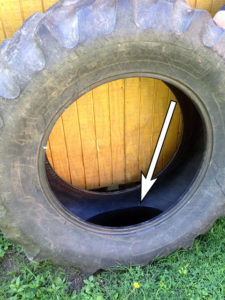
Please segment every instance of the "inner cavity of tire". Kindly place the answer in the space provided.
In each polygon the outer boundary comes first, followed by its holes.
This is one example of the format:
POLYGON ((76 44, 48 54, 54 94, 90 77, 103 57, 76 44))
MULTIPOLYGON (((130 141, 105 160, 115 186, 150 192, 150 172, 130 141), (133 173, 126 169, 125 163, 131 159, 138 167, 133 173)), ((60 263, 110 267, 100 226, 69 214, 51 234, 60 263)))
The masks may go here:
POLYGON ((61 179, 55 172, 49 163, 47 157, 45 163, 46 173, 49 186, 54 196, 60 204, 60 207, 68 213, 87 223, 107 227, 121 228, 136 225, 153 220, 175 207, 185 196, 189 191, 197 176, 202 166, 206 148, 207 138, 204 120, 201 114, 188 96, 174 86, 168 85, 173 92, 179 102, 182 111, 183 121, 183 131, 182 140, 179 148, 169 165, 158 174, 157 180, 151 190, 147 195, 142 203, 140 202, 141 188, 140 183, 136 183, 132 185, 122 185, 122 188, 109 192, 103 189, 93 191, 80 189, 75 187, 61 179))

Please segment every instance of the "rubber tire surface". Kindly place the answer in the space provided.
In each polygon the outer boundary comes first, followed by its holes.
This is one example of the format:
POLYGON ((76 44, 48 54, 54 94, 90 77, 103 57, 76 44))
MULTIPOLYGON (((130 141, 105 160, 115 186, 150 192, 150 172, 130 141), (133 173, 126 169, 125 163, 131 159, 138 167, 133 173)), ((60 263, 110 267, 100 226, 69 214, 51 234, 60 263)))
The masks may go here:
POLYGON ((10 240, 22 245, 28 257, 35 261, 49 259, 58 264, 66 264, 75 266, 90 273, 119 263, 123 265, 134 264, 144 265, 157 256, 164 256, 181 247, 186 248, 191 245, 195 237, 207 231, 216 219, 225 215, 225 85, 225 36, 224 31, 216 26, 207 12, 199 10, 192 10, 185 1, 160 0, 156 1, 134 0, 99 0, 93 1, 65 0, 56 4, 44 14, 36 14, 28 20, 12 39, 4 42, 0 49, 0 207, 0 227, 10 240), (162 222, 143 230, 134 233, 112 234, 105 232, 95 232, 73 224, 55 209, 47 199, 40 182, 38 163, 41 142, 46 130, 50 132, 50 120, 55 120, 72 101, 99 84, 116 78, 136 74, 163 74, 191 90, 195 93, 206 110, 210 119, 213 135, 211 156, 206 173, 194 192, 179 209, 177 209, 162 222))

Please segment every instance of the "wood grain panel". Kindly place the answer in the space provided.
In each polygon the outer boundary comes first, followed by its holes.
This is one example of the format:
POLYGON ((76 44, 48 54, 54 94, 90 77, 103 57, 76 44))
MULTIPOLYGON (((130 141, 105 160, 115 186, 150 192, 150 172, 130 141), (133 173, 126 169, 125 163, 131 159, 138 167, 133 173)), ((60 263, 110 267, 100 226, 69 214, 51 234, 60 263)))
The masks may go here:
POLYGON ((144 173, 144 175, 147 175, 148 168, 154 151, 153 139, 152 134, 154 128, 153 119, 154 110, 155 92, 155 80, 148 78, 141 78, 140 81, 140 135, 139 158, 139 171, 144 173))
POLYGON ((46 154, 49 162, 53 168, 54 170, 54 167, 52 155, 51 149, 50 140, 48 140, 46 150, 46 154))
POLYGON ((196 3, 196 7, 200 9, 204 9, 208 11, 211 11, 213 2, 212 0, 207 0, 201 1, 203 0, 197 0, 196 3))
POLYGON ((125 80, 125 158, 126 164, 125 168, 126 172, 125 177, 126 175, 126 182, 135 182, 140 179, 139 168, 139 152, 140 130, 140 78, 129 78, 125 80))
MULTIPOLYGON (((175 153, 176 147, 177 149, 180 143, 183 125, 182 114, 180 108, 180 107, 177 103, 177 105, 174 112, 167 135, 163 146, 161 155, 162 159, 162 166, 165 167, 170 162, 173 157, 175 153)), ((171 100, 176 101, 175 97, 171 91, 169 91, 168 96, 168 109, 171 100)), ((166 116, 166 111, 165 114, 166 116)))
POLYGON ((68 161, 70 166, 71 183, 76 186, 80 188, 86 188, 85 176, 84 167, 82 147, 81 141, 81 137, 79 125, 79 121, 77 107, 77 103, 75 102, 66 110, 62 116, 64 128, 66 146, 67 148, 68 161))
MULTIPOLYGON (((58 157, 54 158, 54 152, 52 151, 53 162, 61 157, 61 164, 69 162, 69 168, 71 180, 74 185, 83 188, 93 189, 118 184, 136 182, 140 180, 141 172, 147 172, 169 105, 170 101, 175 99, 175 97, 165 84, 159 80, 148 78, 130 78, 114 81, 103 85, 95 89, 79 99, 62 115, 65 144, 66 149, 62 149, 62 154, 58 153, 58 157), (66 151, 67 155, 63 154, 66 151)), ((156 174, 169 163, 179 145, 183 126, 181 112, 178 104, 177 106, 157 165, 156 174)), ((60 151, 61 146, 53 146, 59 141, 55 140, 51 140, 51 147, 60 151)))
POLYGON ((24 20, 28 19, 30 16, 37 12, 43 12, 43 8, 42 1, 38 0, 30 1, 32 0, 20 0, 21 2, 21 4, 22 16, 24 20))
MULTIPOLYGON (((187 1, 192 8, 195 8, 196 6, 196 1, 198 0, 187 0, 187 1)), ((205 0, 201 0, 203 1, 205 0)))
POLYGON ((212 0, 212 3, 211 14, 214 16, 217 11, 224 5, 225 5, 225 1, 223 0, 212 0))
POLYGON ((120 184, 125 183, 125 103, 124 99, 125 87, 125 83, 124 79, 120 80, 114 81, 108 84, 109 88, 110 117, 111 126, 111 142, 112 162, 113 184, 120 184))
POLYGON ((98 159, 96 139, 95 119, 92 95, 92 92, 89 93, 80 98, 77 102, 78 111, 79 117, 79 121, 81 136, 81 140, 83 152, 83 157, 85 173, 86 187, 88 189, 92 189, 100 186, 98 159))
POLYGON ((5 33, 7 38, 10 38, 18 29, 23 23, 23 19, 22 15, 21 4, 19 0, 10 0, 4 1, 6 0, 0 0, 0 8, 1 20, 4 27, 5 33))
POLYGON ((107 84, 105 84, 93 90, 94 115, 95 115, 96 139, 98 158, 99 172, 100 186, 109 186, 113 184, 112 171, 112 162, 111 139, 111 132, 110 128, 111 124, 110 120, 109 103, 109 89, 107 84))
POLYGON ((40 0, 38 1, 43 3, 43 7, 45 11, 46 10, 50 7, 57 2, 59 1, 51 0, 40 0))
MULTIPOLYGON (((153 118, 154 122, 153 135, 153 144, 155 148, 155 146, 158 140, 163 124, 167 111, 169 104, 168 97, 169 93, 169 89, 167 87, 162 81, 156 80, 155 83, 155 97, 154 114, 153 118)), ((164 167, 163 162, 163 151, 162 151, 159 157, 159 159, 155 170, 155 174, 156 174, 164 167)))
POLYGON ((60 117, 56 123, 51 133, 49 138, 51 150, 53 166, 57 174, 60 174, 61 178, 70 183, 71 183, 70 167, 69 164, 67 151, 67 147, 65 139, 65 135, 64 130, 62 117, 60 117))
MULTIPOLYGON (((4 41, 2 40, 6 39, 6 35, 3 25, 1 18, 0 19, 0 41, 4 41)), ((0 12, 1 14, 1 10, 0 12)))

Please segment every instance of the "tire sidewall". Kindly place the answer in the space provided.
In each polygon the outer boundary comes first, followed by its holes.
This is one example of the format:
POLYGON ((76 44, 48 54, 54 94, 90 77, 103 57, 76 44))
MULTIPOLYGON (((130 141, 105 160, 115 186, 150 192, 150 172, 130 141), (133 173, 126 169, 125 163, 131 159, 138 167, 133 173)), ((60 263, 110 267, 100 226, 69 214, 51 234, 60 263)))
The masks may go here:
POLYGON ((145 264, 156 256, 165 255, 178 248, 188 246, 194 237, 205 231, 214 220, 224 214, 225 201, 222 187, 225 180, 224 146, 225 134, 224 126, 225 102, 225 91, 224 87, 225 75, 224 62, 212 50, 204 47, 191 45, 186 41, 185 37, 177 37, 173 34, 150 31, 142 32, 136 31, 121 37, 116 32, 107 38, 88 42, 69 52, 64 59, 50 66, 43 72, 38 74, 21 95, 5 112, 4 117, 5 126, 1 131, 1 140, 0 151, 2 159, 1 172, 1 180, 0 185, 2 202, 8 213, 30 242, 39 245, 40 253, 36 259, 50 258, 56 262, 72 264, 92 272, 100 268, 113 265, 117 262, 123 264, 145 264), (55 121, 72 101, 91 89, 111 79, 139 73, 144 74, 163 74, 193 91, 207 112, 210 120, 213 134, 211 158, 205 174, 194 193, 184 203, 162 222, 147 229, 131 234, 117 234, 113 235, 96 233, 77 226, 61 215, 47 198, 40 181, 39 158, 40 151, 45 152, 40 147, 45 133, 50 132, 53 125, 50 121, 55 121))

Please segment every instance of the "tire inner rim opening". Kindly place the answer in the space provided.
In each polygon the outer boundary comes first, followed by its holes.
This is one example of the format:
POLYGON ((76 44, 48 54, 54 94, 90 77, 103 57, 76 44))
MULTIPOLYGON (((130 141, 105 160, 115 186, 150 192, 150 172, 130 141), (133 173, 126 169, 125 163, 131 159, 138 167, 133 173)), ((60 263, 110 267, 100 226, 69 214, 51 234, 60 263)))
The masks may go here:
POLYGON ((137 227, 146 224, 151 223, 156 220, 163 217, 168 213, 172 212, 175 207, 190 193, 203 167, 207 148, 207 135, 206 122, 204 117, 192 99, 180 89, 166 82, 166 84, 175 96, 182 113, 183 128, 179 146, 166 166, 156 174, 157 180, 142 202, 140 201, 141 195, 141 188, 140 181, 133 184, 121 184, 114 190, 103 188, 86 190, 81 188, 78 188, 67 182, 57 175, 46 156, 42 163, 45 165, 45 185, 45 192, 48 198, 56 204, 58 210, 70 217, 73 222, 80 222, 85 226, 110 227, 114 229, 137 227))

